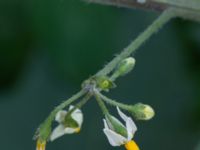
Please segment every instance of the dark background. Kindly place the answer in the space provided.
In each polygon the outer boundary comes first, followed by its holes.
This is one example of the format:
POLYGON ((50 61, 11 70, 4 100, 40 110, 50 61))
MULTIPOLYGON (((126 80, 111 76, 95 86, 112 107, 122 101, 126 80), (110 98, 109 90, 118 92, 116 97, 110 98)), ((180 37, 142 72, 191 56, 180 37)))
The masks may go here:
MULTIPOLYGON (((90 4, 85 3, 79 0, 0 0, 0 113, 1 117, 0 128, 0 149, 9 150, 35 150, 35 143, 32 139, 35 130, 53 108, 65 99, 69 97, 80 89, 80 85, 82 81, 94 73, 104 65, 125 47, 157 17, 159 13, 137 10, 133 10, 90 4)), ((197 23, 186 21, 179 19, 175 19, 166 26, 156 35, 147 42, 139 49, 135 55, 137 62, 136 66, 133 72, 124 78, 120 78, 116 83, 119 87, 111 91, 108 95, 122 102, 132 104, 139 102, 147 103, 154 107, 156 112, 156 116, 153 120, 146 122, 136 122, 138 129, 135 139, 142 150, 200 150, 197 146, 200 140, 200 25, 197 23)), ((125 149, 111 147, 108 142, 102 131, 103 126, 102 119, 103 117, 94 100, 92 100, 82 109, 85 117, 82 132, 78 135, 67 135, 47 145, 47 150, 71 150, 80 149, 84 150, 93 149, 98 150, 125 149)), ((112 113, 115 114, 115 108, 112 113)))

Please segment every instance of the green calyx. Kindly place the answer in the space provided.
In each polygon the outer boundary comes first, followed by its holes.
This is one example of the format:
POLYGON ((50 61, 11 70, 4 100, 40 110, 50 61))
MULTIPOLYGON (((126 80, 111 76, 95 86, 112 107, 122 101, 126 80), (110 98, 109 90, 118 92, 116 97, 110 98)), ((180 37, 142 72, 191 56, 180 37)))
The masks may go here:
POLYGON ((80 126, 78 124, 77 121, 74 120, 71 116, 72 115, 66 115, 65 119, 63 123, 63 124, 65 127, 76 128, 80 126))
POLYGON ((105 76, 96 76, 98 77, 94 77, 96 81, 97 85, 97 87, 105 91, 109 91, 109 89, 114 88, 116 87, 115 83, 110 80, 109 77, 105 76))
POLYGON ((42 141, 47 141, 48 140, 52 130, 51 125, 51 123, 47 120, 42 124, 41 124, 37 132, 36 131, 35 139, 40 139, 42 141))
POLYGON ((108 76, 94 76, 90 77, 87 81, 86 79, 82 84, 82 88, 89 91, 95 88, 97 88, 105 91, 109 91, 109 89, 114 88, 116 87, 115 83, 113 81, 112 82, 108 76))
POLYGON ((118 122, 120 121, 114 117, 110 115, 106 115, 106 120, 110 128, 119 134, 125 137, 127 137, 127 131, 125 127, 120 123, 122 122, 118 122))

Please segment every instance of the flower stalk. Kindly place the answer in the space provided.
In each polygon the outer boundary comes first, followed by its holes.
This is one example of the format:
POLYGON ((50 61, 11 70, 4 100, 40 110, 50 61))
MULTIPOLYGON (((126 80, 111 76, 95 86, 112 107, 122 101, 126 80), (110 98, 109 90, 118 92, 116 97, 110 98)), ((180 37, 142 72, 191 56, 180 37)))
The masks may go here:
MULTIPOLYGON (((87 93, 80 102, 77 103, 74 107, 75 108, 73 108, 69 111, 67 115, 71 115, 71 113, 73 113, 76 109, 80 109, 83 105, 85 105, 92 96, 92 94, 91 93, 87 93)), ((67 116, 66 115, 66 117, 67 117, 67 116)))
POLYGON ((121 103, 115 100, 113 100, 107 97, 101 93, 100 92, 96 92, 96 96, 97 95, 104 101, 109 104, 113 106, 118 107, 125 110, 129 110, 129 105, 121 103))
POLYGON ((99 96, 100 95, 95 94, 95 96, 96 100, 99 105, 99 106, 101 109, 103 114, 108 117, 110 116, 109 112, 105 104, 99 96))

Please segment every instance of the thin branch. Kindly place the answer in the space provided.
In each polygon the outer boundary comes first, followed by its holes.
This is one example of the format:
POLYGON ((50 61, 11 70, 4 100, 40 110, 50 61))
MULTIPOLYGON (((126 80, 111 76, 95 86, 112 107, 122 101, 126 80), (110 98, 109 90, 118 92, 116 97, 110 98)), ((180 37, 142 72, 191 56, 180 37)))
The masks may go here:
POLYGON ((117 56, 111 61, 101 70, 96 74, 98 76, 107 75, 112 72, 119 62, 121 61, 132 54, 146 41, 155 33, 162 27, 171 19, 177 16, 174 13, 174 9, 172 8, 170 8, 166 10, 148 27, 148 28, 135 39, 137 40, 135 40, 117 56))
POLYGON ((90 3, 95 3, 109 5, 121 7, 133 8, 137 8, 142 9, 149 10, 162 11, 164 10, 169 7, 165 4, 160 3, 156 2, 151 1, 153 0, 148 0, 146 3, 142 4, 139 3, 135 0, 84 0, 90 3))
POLYGON ((186 19, 195 21, 200 22, 200 0, 146 0, 146 2, 144 3, 139 3, 138 0, 83 0, 91 3, 95 3, 108 5, 120 7, 134 8, 139 9, 150 10, 162 12, 167 9, 169 8, 173 8, 177 10, 177 15, 178 17, 186 19))

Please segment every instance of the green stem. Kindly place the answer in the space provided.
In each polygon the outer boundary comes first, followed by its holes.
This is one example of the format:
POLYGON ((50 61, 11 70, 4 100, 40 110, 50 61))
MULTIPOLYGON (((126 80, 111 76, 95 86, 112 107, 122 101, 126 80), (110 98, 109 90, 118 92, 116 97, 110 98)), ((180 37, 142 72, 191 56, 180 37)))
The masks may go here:
POLYGON ((118 71, 117 71, 113 73, 110 78, 110 79, 113 83, 120 75, 118 71))
POLYGON ((148 27, 143 33, 142 33, 126 48, 116 57, 110 62, 101 70, 95 75, 99 76, 104 75, 108 75, 109 73, 113 71, 113 70, 120 61, 121 61, 132 54, 134 52, 148 39, 162 27, 171 19, 176 16, 176 15, 173 8, 170 8, 166 10, 148 27))
POLYGON ((184 19, 187 19, 195 21, 200 22, 200 15, 199 11, 191 10, 193 9, 188 9, 176 8, 174 11, 178 17, 180 17, 184 19))
POLYGON ((84 97, 83 98, 80 102, 75 105, 75 107, 68 112, 66 117, 70 115, 71 115, 71 112, 72 114, 74 110, 79 109, 88 102, 88 100, 93 96, 91 95, 93 94, 89 93, 84 97))
POLYGON ((48 118, 54 119, 55 116, 57 112, 63 109, 69 105, 73 102, 78 99, 85 94, 86 94, 87 91, 86 91, 82 89, 83 90, 81 90, 76 94, 74 95, 70 98, 59 105, 51 112, 48 118))
POLYGON ((129 109, 129 105, 128 105, 121 103, 120 103, 105 96, 99 92, 97 93, 96 91, 96 95, 97 95, 103 100, 107 103, 111 105, 116 106, 125 110, 128 110, 129 109))
POLYGON ((109 112, 105 104, 99 96, 100 95, 95 94, 95 97, 99 105, 99 107, 100 107, 102 111, 105 116, 110 116, 109 113, 109 112))
POLYGON ((79 108, 80 108, 88 102, 88 100, 93 96, 91 95, 93 94, 89 93, 74 107, 79 108))

